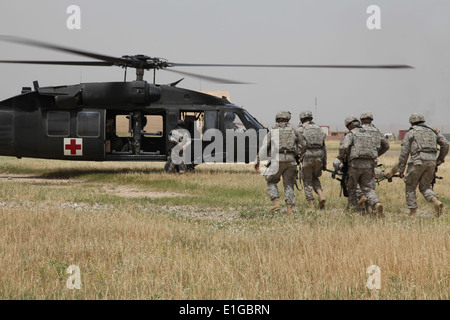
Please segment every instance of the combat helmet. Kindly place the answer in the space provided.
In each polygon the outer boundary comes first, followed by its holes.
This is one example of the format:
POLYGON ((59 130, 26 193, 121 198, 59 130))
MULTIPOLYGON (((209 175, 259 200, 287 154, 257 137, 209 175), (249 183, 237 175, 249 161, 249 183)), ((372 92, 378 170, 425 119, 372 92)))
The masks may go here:
POLYGON ((291 113, 288 111, 279 111, 276 115, 276 122, 279 122, 281 120, 285 120, 289 121, 291 118, 291 113))
POLYGON ((361 125, 359 120, 356 116, 352 115, 345 118, 345 127, 349 127, 347 126, 354 122, 357 122, 357 126, 361 125))
POLYGON ((225 119, 229 121, 233 121, 235 118, 235 114, 232 112, 225 112, 225 119))
POLYGON ((410 125, 411 124, 412 124, 420 122, 425 122, 425 119, 423 115, 419 113, 412 113, 409 118, 410 125))
POLYGON ((307 118, 311 118, 312 120, 313 116, 311 111, 302 111, 300 114, 300 120, 307 118))
POLYGON ((374 118, 373 119, 373 114, 370 112, 363 112, 362 114, 361 112, 360 119, 361 120, 366 119, 370 119, 372 122, 374 118))

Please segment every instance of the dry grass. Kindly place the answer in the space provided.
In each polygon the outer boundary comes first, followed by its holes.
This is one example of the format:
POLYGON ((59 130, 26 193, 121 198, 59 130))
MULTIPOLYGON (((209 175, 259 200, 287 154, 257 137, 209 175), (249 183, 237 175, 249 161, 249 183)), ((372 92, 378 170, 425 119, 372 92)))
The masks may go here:
MULTIPOLYGON (((386 208, 387 216, 382 220, 345 212, 346 198, 339 196, 339 183, 325 172, 322 181, 326 192, 328 208, 325 212, 308 211, 305 207, 303 193, 297 192, 296 213, 291 217, 266 212, 269 202, 263 177, 253 172, 250 165, 201 165, 196 173, 179 176, 162 173, 162 164, 126 163, 92 163, 3 158, 0 171, 0 299, 445 299, 449 299, 449 213, 438 219, 432 217, 432 206, 419 195, 420 216, 415 220, 406 216, 403 182, 397 179, 390 183, 383 181, 376 189, 386 208), (381 268, 381 290, 366 289, 367 267, 375 264, 381 268), (81 272, 81 290, 69 290, 66 286, 68 276, 65 269, 70 265, 79 265, 81 272)), ((449 208, 449 163, 445 163, 438 171, 446 179, 438 181, 435 189, 449 208)), ((396 162, 396 153, 381 157, 380 162, 389 167, 396 162)), ((335 158, 337 145, 330 142, 329 153, 330 162, 335 158)))

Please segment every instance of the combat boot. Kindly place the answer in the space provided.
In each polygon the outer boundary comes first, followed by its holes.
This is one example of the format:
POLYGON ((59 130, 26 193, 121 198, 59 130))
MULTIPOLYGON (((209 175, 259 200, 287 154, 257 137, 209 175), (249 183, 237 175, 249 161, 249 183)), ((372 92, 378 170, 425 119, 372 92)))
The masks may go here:
POLYGON ((285 212, 289 215, 292 215, 293 213, 292 205, 288 204, 287 207, 287 212, 285 212))
POLYGON ((380 204, 379 202, 374 205, 374 209, 376 212, 377 219, 378 218, 383 218, 384 216, 384 209, 381 203, 380 204))
POLYGON ((435 197, 434 197, 430 199, 432 200, 431 201, 434 205, 436 217, 440 217, 442 215, 443 211, 443 203, 440 201, 435 197))
POLYGON ((321 189, 318 189, 317 192, 319 199, 318 198, 319 204, 319 209, 322 210, 325 208, 325 204, 326 200, 324 199, 323 192, 321 189))
POLYGON ((280 210, 280 207, 279 198, 274 198, 271 200, 273 205, 270 209, 270 211, 276 211, 280 210))
POLYGON ((418 208, 410 208, 409 216, 413 217, 417 217, 417 212, 418 208))

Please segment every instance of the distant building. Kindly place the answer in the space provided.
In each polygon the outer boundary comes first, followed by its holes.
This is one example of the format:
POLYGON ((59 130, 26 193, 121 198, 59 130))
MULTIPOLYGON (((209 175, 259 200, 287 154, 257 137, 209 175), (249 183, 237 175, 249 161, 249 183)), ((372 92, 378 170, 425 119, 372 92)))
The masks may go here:
POLYGON ((326 138, 328 140, 339 140, 343 139, 347 131, 329 131, 329 133, 326 138))
POLYGON ((399 140, 403 140, 404 137, 409 130, 399 130, 398 139, 399 140))

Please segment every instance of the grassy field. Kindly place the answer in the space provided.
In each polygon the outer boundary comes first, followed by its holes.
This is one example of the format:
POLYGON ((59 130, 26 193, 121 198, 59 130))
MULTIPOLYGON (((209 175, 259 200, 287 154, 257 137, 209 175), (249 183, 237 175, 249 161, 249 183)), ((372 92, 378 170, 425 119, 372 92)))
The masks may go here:
MULTIPOLYGON (((419 216, 415 219, 408 217, 404 196, 404 182, 397 178, 392 183, 383 180, 377 187, 378 194, 385 207, 386 217, 382 220, 345 211, 347 198, 339 197, 339 183, 325 172, 322 181, 327 199, 327 211, 307 211, 303 192, 296 191, 297 204, 294 215, 268 213, 269 203, 264 178, 252 170, 252 165, 200 165, 193 174, 170 175, 163 173, 163 163, 108 163, 55 161, 1 157, 0 164, 0 299, 280 299, 449 299, 449 254, 450 160, 439 167, 439 174, 445 178, 434 187, 448 210, 438 219, 433 216, 433 208, 418 192, 419 216), (365 270, 373 264, 380 268, 381 288, 370 290, 365 286, 369 276, 365 270), (69 274, 65 271, 71 264, 80 267, 81 289, 67 289, 69 274)), ((386 168, 392 167, 398 158, 399 142, 394 142, 389 153, 379 159, 386 168)), ((329 163, 336 158, 337 142, 329 142, 329 163)))

